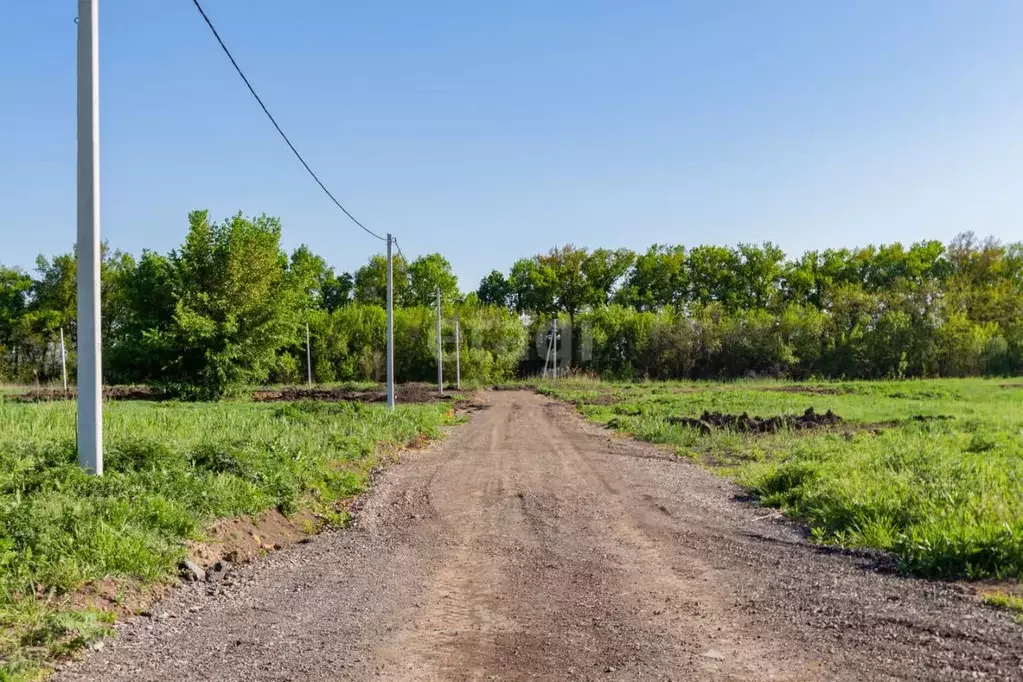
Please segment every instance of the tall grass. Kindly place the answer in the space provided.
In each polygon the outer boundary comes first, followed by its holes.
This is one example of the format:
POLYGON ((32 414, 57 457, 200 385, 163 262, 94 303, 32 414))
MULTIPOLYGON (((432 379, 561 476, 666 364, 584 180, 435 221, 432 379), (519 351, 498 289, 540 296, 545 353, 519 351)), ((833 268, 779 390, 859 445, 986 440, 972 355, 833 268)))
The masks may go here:
POLYGON ((781 392, 782 383, 690 384, 588 384, 580 382, 548 386, 544 390, 575 402, 588 417, 652 442, 666 444, 734 478, 768 505, 779 507, 807 521, 818 540, 849 546, 880 548, 896 554, 905 570, 921 576, 948 578, 1023 578, 1023 390, 990 380, 944 380, 938 381, 817 383, 815 388, 833 390, 834 394, 781 392), (840 432, 785 432, 760 436, 723 431, 708 435, 668 422, 670 416, 698 416, 705 410, 766 416, 800 413, 810 406, 821 412, 830 409, 854 424, 840 432), (918 421, 912 417, 942 415, 952 420, 918 421))
POLYGON ((435 437, 446 418, 441 405, 401 406, 392 416, 378 404, 264 404, 241 402, 215 404, 111 402, 105 412, 106 472, 103 477, 86 476, 76 465, 73 402, 27 405, 0 401, 0 660, 6 660, 0 679, 34 670, 37 661, 82 644, 110 619, 103 614, 72 607, 69 595, 90 581, 113 580, 152 582, 173 578, 187 540, 202 540, 204 530, 213 519, 258 513, 275 507, 288 514, 302 507, 328 509, 332 503, 365 489, 379 443, 405 444, 421 434, 435 437))

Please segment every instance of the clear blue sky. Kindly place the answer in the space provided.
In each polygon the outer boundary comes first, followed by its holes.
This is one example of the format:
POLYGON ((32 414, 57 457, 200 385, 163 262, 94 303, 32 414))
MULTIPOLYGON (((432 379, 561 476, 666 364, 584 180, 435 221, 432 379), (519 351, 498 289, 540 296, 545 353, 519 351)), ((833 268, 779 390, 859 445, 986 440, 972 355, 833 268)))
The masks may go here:
MULTIPOLYGON (((813 248, 950 237, 967 228, 1008 241, 1023 240, 1023 3, 1018 0, 724 1, 519 0, 515 2, 355 2, 348 0, 205 0, 207 12, 276 117, 329 187, 370 228, 396 233, 408 257, 439 250, 451 260, 464 288, 473 288, 487 271, 559 244, 644 248, 653 242, 686 244, 773 240, 791 253, 813 248)), ((263 212, 282 217, 287 248, 306 243, 340 269, 356 268, 381 246, 349 223, 304 173, 248 94, 189 0, 101 0, 102 235, 114 246, 137 254, 144 246, 165 252, 182 242, 189 208, 208 207, 216 217, 263 212)), ((0 263, 30 267, 37 254, 70 250, 75 231, 75 0, 6 2, 0 28, 0 263)))

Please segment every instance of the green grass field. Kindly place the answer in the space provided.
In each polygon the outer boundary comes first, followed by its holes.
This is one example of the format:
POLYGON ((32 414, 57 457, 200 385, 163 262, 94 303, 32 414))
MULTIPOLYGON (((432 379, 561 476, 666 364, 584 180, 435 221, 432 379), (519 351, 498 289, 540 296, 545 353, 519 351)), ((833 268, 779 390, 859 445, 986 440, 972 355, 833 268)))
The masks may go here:
POLYGON ((763 502, 806 521, 818 541, 852 547, 873 547, 893 552, 908 573, 935 578, 1023 578, 1023 383, 992 380, 937 380, 933 381, 794 384, 746 382, 723 384, 561 382, 540 390, 577 403, 585 417, 654 443, 661 444, 735 479, 763 502), (699 417, 704 410, 769 417, 784 414, 799 415, 810 406, 820 413, 830 409, 847 421, 840 426, 812 431, 787 430, 763 435, 715 429, 710 433, 668 422, 670 417, 699 417), (948 416, 948 420, 915 421, 917 417, 948 416))
POLYGON ((401 405, 392 416, 380 405, 341 403, 280 403, 224 402, 215 404, 112 402, 105 408, 106 472, 102 478, 86 476, 76 466, 73 402, 30 404, 7 403, 0 396, 0 680, 34 677, 43 661, 76 648, 105 632, 112 615, 75 606, 75 594, 94 581, 121 581, 131 587, 174 580, 188 540, 201 540, 212 520, 278 509, 287 514, 306 508, 320 513, 331 522, 343 521, 334 504, 364 490, 381 453, 423 436, 438 437, 450 404, 401 405))

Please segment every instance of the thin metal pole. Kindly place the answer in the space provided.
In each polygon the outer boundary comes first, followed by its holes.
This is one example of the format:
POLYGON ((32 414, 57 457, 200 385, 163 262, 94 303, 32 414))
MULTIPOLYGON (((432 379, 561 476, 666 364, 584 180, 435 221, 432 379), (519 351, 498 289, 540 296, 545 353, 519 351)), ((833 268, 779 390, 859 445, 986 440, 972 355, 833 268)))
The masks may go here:
POLYGON ((443 356, 442 347, 441 324, 441 296, 439 286, 436 291, 436 303, 437 309, 436 328, 437 350, 438 386, 438 393, 443 395, 443 356))
POLYGON ((386 305, 386 386, 387 406, 389 411, 393 411, 395 403, 394 386, 393 335, 393 281, 392 236, 388 232, 387 237, 387 282, 386 305))
POLYGON ((461 387, 460 382, 460 336, 459 317, 457 308, 456 307, 455 316, 455 335, 454 333, 455 347, 456 373, 456 390, 460 390, 461 387))
POLYGON ((304 328, 306 328, 307 374, 307 384, 311 387, 313 383, 312 374, 311 358, 310 335, 309 326, 307 322, 304 328))
POLYGON ((557 380, 558 358, 558 350, 557 343, 559 334, 557 318, 552 321, 552 341, 553 375, 552 373, 553 380, 557 380))
POLYGON ((67 379, 66 352, 65 340, 63 327, 60 327, 60 347, 62 370, 62 379, 64 392, 67 393, 68 388, 67 379))
POLYGON ((78 0, 77 88, 77 330, 78 372, 77 437, 79 465, 88 472, 101 476, 103 472, 102 425, 100 265, 99 83, 98 54, 98 0, 78 0))
POLYGON ((547 372, 551 354, 551 350, 553 334, 549 332, 546 336, 547 345, 547 349, 545 357, 545 362, 543 368, 543 372, 542 376, 545 380, 547 377, 547 372))

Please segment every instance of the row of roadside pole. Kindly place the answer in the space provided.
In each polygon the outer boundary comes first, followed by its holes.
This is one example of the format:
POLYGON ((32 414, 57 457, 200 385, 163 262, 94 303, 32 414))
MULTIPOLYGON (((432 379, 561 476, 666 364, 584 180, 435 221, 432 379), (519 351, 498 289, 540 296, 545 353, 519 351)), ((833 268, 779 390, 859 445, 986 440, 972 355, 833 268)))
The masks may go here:
MULTIPOLYGON (((393 335, 391 277, 391 264, 389 255, 388 273, 387 318, 386 341, 387 351, 387 376, 386 381, 389 410, 393 411, 393 360, 392 349, 393 335)), ((443 374, 442 299, 438 288, 436 295, 437 320, 436 325, 438 381, 438 391, 442 396, 444 391, 443 374)), ((456 390, 460 390, 460 325, 458 313, 456 308, 454 322, 455 368, 456 376, 455 382, 456 390)), ((306 346, 307 385, 313 386, 313 375, 311 357, 311 338, 308 322, 305 326, 306 346)), ((63 363, 65 355, 63 337, 63 329, 61 329, 61 355, 63 363)), ((548 358, 544 367, 544 376, 546 376, 547 364, 550 358, 550 348, 548 348, 548 358)), ((64 387, 67 391, 65 364, 64 373, 64 387)), ((554 368, 554 379, 557 374, 554 368)))
MULTIPOLYGON (((438 384, 438 392, 443 395, 444 386, 443 379, 443 347, 441 326, 442 324, 442 302, 441 293, 438 287, 436 294, 436 305, 437 313, 436 330, 437 352, 438 384)), ((458 311, 456 307, 455 313, 454 324, 455 365, 456 371, 456 390, 460 390, 460 335, 458 311)))
MULTIPOLYGON (((395 241, 389 232, 386 239, 387 243, 387 280, 386 303, 386 393, 388 410, 393 411, 395 403, 394 392, 393 328, 393 262, 392 247, 395 241)), ((442 307, 442 299, 439 287, 436 292, 436 329, 438 384, 438 393, 442 395, 444 390, 443 379, 442 307)), ((456 309, 455 319, 456 388, 460 390, 460 347, 458 314, 456 309)))

